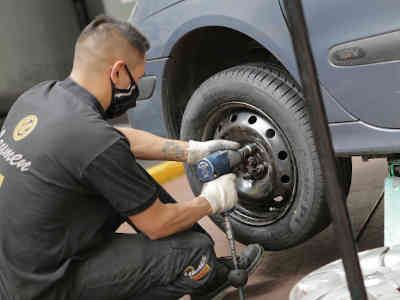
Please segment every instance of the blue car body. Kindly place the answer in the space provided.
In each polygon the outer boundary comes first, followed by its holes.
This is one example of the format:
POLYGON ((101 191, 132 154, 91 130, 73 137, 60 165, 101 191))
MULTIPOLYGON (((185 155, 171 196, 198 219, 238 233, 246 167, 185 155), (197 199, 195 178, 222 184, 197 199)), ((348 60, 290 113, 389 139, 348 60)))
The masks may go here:
MULTIPOLYGON (((146 77, 151 77, 155 87, 153 91, 145 93, 147 97, 138 103, 137 107, 128 113, 133 127, 149 130, 160 135, 179 136, 179 123, 175 120, 181 114, 174 111, 174 104, 184 106, 191 94, 200 83, 224 67, 234 65, 235 55, 238 64, 245 63, 246 52, 237 50, 246 42, 248 52, 262 53, 280 64, 299 82, 299 77, 282 0, 257 0, 245 1, 223 0, 216 1, 186 0, 142 0, 137 3, 129 21, 139 27, 150 40, 151 48, 147 55, 146 77), (226 58, 225 54, 232 61, 216 66, 226 58), (188 89, 188 77, 194 77, 188 89), (192 63, 190 68, 181 65, 192 63), (186 56, 197 57, 190 60, 186 56), (230 45, 231 40, 238 42, 230 45), (224 43, 218 43, 225 38, 224 43)), ((338 156, 378 156, 400 152, 400 88, 399 84, 400 78, 400 48, 400 2, 396 0, 377 1, 373 0, 352 1, 342 0, 329 1, 303 0, 313 50, 336 152, 338 156)))

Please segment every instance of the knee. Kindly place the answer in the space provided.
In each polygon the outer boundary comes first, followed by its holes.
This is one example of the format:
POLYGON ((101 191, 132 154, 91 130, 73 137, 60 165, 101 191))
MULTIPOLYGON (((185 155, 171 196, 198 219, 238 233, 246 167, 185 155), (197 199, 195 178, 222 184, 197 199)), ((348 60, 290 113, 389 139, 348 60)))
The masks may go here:
POLYGON ((195 232, 190 234, 189 240, 187 240, 186 246, 191 254, 189 259, 189 263, 186 267, 184 271, 184 275, 188 280, 193 282, 193 287, 199 287, 205 284, 214 277, 215 270, 216 266, 216 258, 213 240, 205 234, 195 232))
POLYGON ((205 256, 210 259, 210 263, 214 263, 215 252, 214 249, 214 242, 207 234, 191 231, 183 233, 177 241, 179 245, 176 247, 185 251, 189 255, 188 259, 191 261, 196 261, 202 257, 205 256))
POLYGON ((207 252, 211 250, 214 251, 214 243, 210 237, 205 234, 196 232, 192 233, 191 232, 189 244, 193 249, 199 249, 199 251, 202 251, 207 252))
POLYGON ((214 249, 214 242, 207 234, 194 231, 187 231, 176 234, 173 238, 174 243, 174 248, 185 250, 192 252, 193 250, 204 251, 209 251, 210 249, 214 249))
POLYGON ((211 273, 213 273, 215 269, 216 260, 216 256, 214 247, 214 243, 209 236, 205 235, 206 234, 199 233, 193 241, 192 244, 193 249, 195 249, 196 254, 195 256, 197 261, 200 261, 199 265, 206 263, 210 268, 211 273))

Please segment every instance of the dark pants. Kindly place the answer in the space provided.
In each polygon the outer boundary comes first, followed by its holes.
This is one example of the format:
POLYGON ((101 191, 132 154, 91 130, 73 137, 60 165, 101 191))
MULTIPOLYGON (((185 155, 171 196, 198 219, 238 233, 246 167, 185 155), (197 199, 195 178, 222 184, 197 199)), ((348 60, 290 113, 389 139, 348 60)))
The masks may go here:
POLYGON ((90 258, 80 265, 75 276, 76 289, 79 295, 77 299, 82 300, 123 300, 178 299, 184 295, 199 291, 205 284, 214 278, 216 261, 213 244, 210 238, 205 234, 190 230, 167 238, 153 241, 142 234, 114 234, 109 243, 88 253, 90 258))
MULTIPOLYGON (((151 300, 159 299, 172 300, 178 299, 184 295, 199 292, 204 292, 206 283, 212 282, 215 276, 216 258, 212 238, 196 223, 191 230, 185 231, 160 240, 151 240, 143 234, 113 234, 107 243, 87 253, 88 259, 80 264, 76 269, 76 275, 74 281, 74 289, 78 292, 77 300, 151 300)), ((158 183, 159 199, 165 203, 176 202, 158 183)))

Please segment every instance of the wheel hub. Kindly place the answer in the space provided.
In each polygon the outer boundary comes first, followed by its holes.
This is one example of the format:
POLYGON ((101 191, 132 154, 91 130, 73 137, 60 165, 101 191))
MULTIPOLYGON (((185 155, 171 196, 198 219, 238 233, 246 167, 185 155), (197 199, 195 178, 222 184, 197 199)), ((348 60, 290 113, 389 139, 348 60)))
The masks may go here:
POLYGON ((236 219, 247 224, 260 226, 275 222, 286 214, 294 199, 297 177, 294 156, 287 139, 283 132, 268 115, 253 106, 243 103, 227 103, 213 113, 206 126, 204 139, 215 138, 222 138, 237 141, 243 146, 252 143, 257 143, 257 150, 244 162, 233 170, 237 175, 237 187, 239 198, 239 203, 232 215, 236 219))
POLYGON ((243 172, 243 178, 247 180, 259 180, 266 176, 267 173, 270 166, 265 162, 261 160, 258 156, 254 155, 252 155, 247 159, 243 172))

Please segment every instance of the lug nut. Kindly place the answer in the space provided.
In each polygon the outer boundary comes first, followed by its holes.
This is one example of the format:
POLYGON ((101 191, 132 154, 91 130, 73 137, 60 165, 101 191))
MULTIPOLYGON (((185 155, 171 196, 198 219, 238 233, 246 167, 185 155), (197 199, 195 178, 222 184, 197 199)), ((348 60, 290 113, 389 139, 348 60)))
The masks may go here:
POLYGON ((256 171, 257 173, 261 173, 264 172, 265 168, 264 165, 260 165, 256 166, 256 171))
POLYGON ((256 167, 257 163, 257 162, 254 156, 250 156, 248 159, 248 166, 252 167, 256 167))

